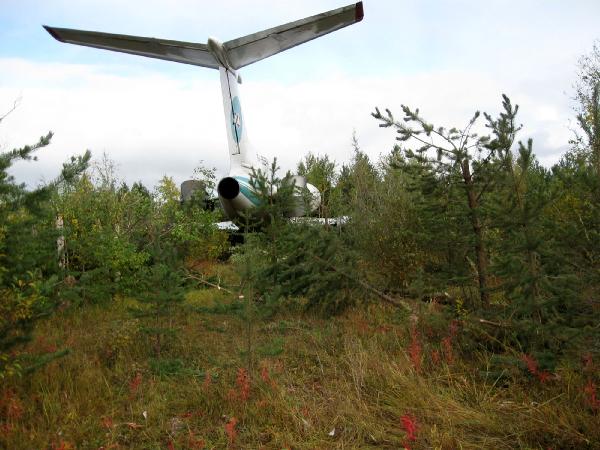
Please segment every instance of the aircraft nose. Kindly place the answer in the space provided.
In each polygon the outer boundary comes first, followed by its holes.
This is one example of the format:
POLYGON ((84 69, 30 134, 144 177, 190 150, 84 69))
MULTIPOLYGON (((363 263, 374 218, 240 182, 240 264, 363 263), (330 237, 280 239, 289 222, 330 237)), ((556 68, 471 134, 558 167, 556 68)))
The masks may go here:
POLYGON ((235 178, 231 177, 225 177, 218 183, 217 190, 219 196, 225 199, 229 200, 233 200, 239 194, 240 190, 240 186, 238 182, 235 178))

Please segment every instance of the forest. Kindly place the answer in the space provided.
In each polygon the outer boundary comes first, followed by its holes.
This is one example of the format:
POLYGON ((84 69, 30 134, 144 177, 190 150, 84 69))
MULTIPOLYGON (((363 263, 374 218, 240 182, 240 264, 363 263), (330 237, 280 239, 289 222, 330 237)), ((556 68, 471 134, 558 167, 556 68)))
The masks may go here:
POLYGON ((294 200, 293 186, 274 160, 269 173, 255 172, 252 182, 261 201, 235 238, 213 224, 226 219, 213 199, 216 171, 200 165, 193 173, 202 188, 184 202, 177 184, 167 175, 154 187, 122 182, 115 163, 106 155, 94 160, 89 152, 71 158, 53 181, 31 190, 9 175, 15 161, 31 161, 51 143, 52 132, 26 147, 2 151, 0 164, 0 447, 10 449, 73 449, 348 448, 523 449, 600 448, 600 49, 598 42, 579 62, 573 115, 576 125, 568 150, 552 168, 541 165, 519 119, 519 106, 506 95, 499 96, 499 113, 475 112, 465 125, 432 124, 412 105, 372 110, 374 125, 395 130, 397 138, 376 162, 361 149, 359 135, 349 139, 350 163, 338 165, 326 155, 310 154, 298 162, 297 170, 322 192, 318 217, 349 217, 344 227, 320 226, 285 219, 294 200))

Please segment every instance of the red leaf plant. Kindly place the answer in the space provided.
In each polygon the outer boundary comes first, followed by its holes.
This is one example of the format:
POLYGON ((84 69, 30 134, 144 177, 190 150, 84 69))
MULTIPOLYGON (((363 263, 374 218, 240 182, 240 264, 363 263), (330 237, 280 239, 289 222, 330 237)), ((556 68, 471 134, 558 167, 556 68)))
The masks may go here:
POLYGON ((236 382, 238 389, 238 397, 243 401, 248 400, 250 392, 250 381, 248 371, 244 368, 240 368, 237 375, 236 382))
POLYGON ((453 351, 452 339, 451 335, 449 335, 442 339, 442 341, 443 353, 447 364, 452 364, 453 360, 454 362, 453 351))
POLYGON ((201 450, 205 448, 206 444, 204 440, 205 439, 197 438, 191 429, 190 431, 189 429, 188 440, 188 447, 186 448, 201 450))
POLYGON ((75 447, 70 443, 66 441, 62 440, 58 443, 53 443, 51 449, 54 450, 74 450, 75 447))
POLYGON ((204 378, 203 386, 204 390, 208 390, 210 387, 212 383, 212 378, 210 372, 207 371, 205 375, 205 380, 204 378))
POLYGON ((411 341, 408 348, 408 352, 410 360, 416 372, 420 372, 421 366, 422 347, 419 339, 419 335, 417 330, 415 326, 413 325, 410 333, 411 341))
POLYGON ((237 437, 238 431, 237 433, 236 427, 238 420, 234 417, 232 417, 226 425, 225 423, 225 431, 228 437, 228 441, 229 445, 233 445, 234 444, 237 437))
POLYGON ((261 378, 264 383, 269 384, 270 384, 271 380, 269 375, 269 371, 267 367, 265 366, 264 365, 261 369, 261 378))
POLYGON ((20 419, 23 414, 24 410, 23 404, 15 392, 11 389, 6 389, 3 393, 0 399, 0 417, 4 417, 10 421, 15 421, 20 419))
POLYGON ((415 417, 409 414, 405 414, 400 418, 402 427, 406 434, 406 438, 403 443, 404 449, 410 450, 410 442, 416 441, 418 426, 417 421, 415 417))
POLYGON ((542 383, 544 383, 552 378, 551 374, 546 371, 540 371, 538 363, 533 356, 525 354, 521 355, 521 359, 525 364, 530 374, 538 379, 542 383))
POLYGON ((592 380, 590 379, 584 389, 586 396, 586 400, 592 410, 597 411, 600 409, 600 399, 598 399, 597 394, 596 386, 592 380))
POLYGON ((441 345, 442 344, 444 356, 447 364, 451 364, 454 362, 453 343, 458 333, 459 329, 459 320, 452 320, 449 326, 448 335, 442 339, 441 345))
POLYGON ((433 349, 431 355, 432 361, 434 365, 435 366, 439 365, 441 359, 439 350, 433 349))
POLYGON ((264 383, 268 385, 272 388, 276 388, 277 386, 274 380, 271 378, 269 370, 267 366, 262 366, 261 371, 261 378, 264 383))
POLYGON ((142 382, 142 374, 138 371, 135 376, 135 377, 130 380, 129 385, 130 397, 134 397, 137 393, 142 382))
POLYGON ((101 418, 101 420, 102 426, 107 429, 111 429, 114 427, 114 423, 112 418, 108 416, 101 418))

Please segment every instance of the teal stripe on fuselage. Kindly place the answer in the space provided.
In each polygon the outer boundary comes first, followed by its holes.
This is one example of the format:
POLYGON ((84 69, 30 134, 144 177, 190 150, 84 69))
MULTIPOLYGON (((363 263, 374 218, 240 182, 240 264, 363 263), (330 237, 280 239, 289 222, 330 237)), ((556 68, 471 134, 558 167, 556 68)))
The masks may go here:
POLYGON ((255 206, 259 206, 260 202, 249 182, 249 178, 237 176, 233 178, 235 178, 238 182, 240 186, 240 192, 255 206))

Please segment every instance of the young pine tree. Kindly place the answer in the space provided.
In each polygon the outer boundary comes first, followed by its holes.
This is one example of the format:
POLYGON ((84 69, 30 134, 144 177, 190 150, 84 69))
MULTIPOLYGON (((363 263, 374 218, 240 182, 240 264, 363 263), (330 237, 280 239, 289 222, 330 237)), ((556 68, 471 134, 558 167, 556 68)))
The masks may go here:
POLYGON ((413 111, 408 106, 402 105, 404 118, 398 122, 389 109, 384 116, 377 107, 372 116, 380 121, 380 127, 392 127, 396 129, 399 141, 411 143, 419 146, 414 150, 409 149, 405 151, 406 158, 428 167, 436 179, 446 183, 449 195, 455 193, 457 188, 461 191, 462 203, 453 218, 463 215, 460 210, 464 211, 468 219, 468 227, 461 227, 462 237, 469 238, 471 245, 471 253, 474 257, 479 294, 481 305, 485 307, 490 303, 489 252, 487 247, 486 224, 484 209, 486 197, 496 182, 498 168, 495 150, 486 145, 490 140, 489 136, 480 136, 472 130, 480 116, 478 110, 463 129, 436 127, 421 116, 418 109, 413 111))
POLYGON ((158 262, 150 266, 140 269, 136 275, 135 292, 132 291, 142 306, 132 311, 133 315, 142 320, 141 331, 148 336, 152 351, 156 358, 160 358, 165 347, 171 338, 175 335, 176 331, 171 325, 174 308, 183 301, 185 293, 182 274, 172 266, 163 262, 158 262))
MULTIPOLYGON (((18 184, 8 172, 14 162, 35 160, 35 152, 51 143, 52 133, 48 133, 33 145, 29 145, 0 154, 0 379, 27 371, 51 359, 52 355, 32 358, 22 352, 23 344, 28 341, 35 322, 51 313, 56 305, 56 288, 59 272, 56 242, 58 235, 56 228, 56 219, 50 201, 52 193, 60 183, 72 180, 86 168, 90 158, 89 152, 64 164, 61 174, 53 183, 29 191, 24 184, 18 184)), ((53 355, 58 356, 64 352, 53 355)))
POLYGON ((246 241, 242 249, 242 254, 237 257, 245 285, 257 300, 257 306, 264 311, 271 311, 279 307, 286 307, 286 302, 301 299, 305 300, 304 307, 332 315, 341 311, 349 304, 351 287, 355 286, 352 268, 354 264, 336 231, 326 228, 319 224, 308 225, 288 219, 291 213, 297 208, 297 203, 304 200, 302 194, 296 188, 288 175, 282 178, 277 177, 277 166, 274 162, 268 174, 256 173, 251 177, 260 203, 255 216, 247 218, 248 222, 254 219, 254 232, 246 237, 246 241))

